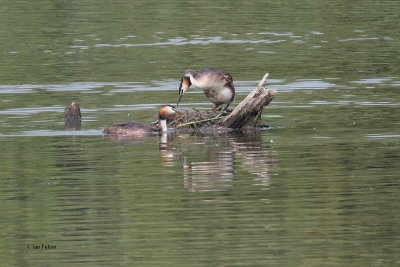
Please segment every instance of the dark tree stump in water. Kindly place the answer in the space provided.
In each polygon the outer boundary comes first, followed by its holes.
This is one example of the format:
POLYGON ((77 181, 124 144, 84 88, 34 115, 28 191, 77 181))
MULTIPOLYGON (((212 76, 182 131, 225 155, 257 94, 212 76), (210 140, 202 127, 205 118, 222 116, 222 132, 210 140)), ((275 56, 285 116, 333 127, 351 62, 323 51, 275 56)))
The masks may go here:
POLYGON ((269 104, 277 93, 277 90, 270 90, 265 87, 269 74, 270 73, 266 73, 260 83, 258 84, 257 88, 250 93, 230 114, 221 121, 220 125, 225 126, 229 128, 238 129, 248 126, 256 127, 259 126, 260 121, 263 108, 269 104))
POLYGON ((64 108, 64 124, 65 128, 71 129, 78 130, 81 128, 81 116, 80 107, 78 103, 76 102, 72 102, 70 106, 64 108))

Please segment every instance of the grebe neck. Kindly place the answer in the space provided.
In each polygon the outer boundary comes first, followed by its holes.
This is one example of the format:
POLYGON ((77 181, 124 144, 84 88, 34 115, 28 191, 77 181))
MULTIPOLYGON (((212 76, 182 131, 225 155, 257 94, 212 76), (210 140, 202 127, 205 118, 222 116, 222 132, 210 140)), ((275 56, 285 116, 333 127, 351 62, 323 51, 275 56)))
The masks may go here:
POLYGON ((163 119, 162 118, 159 122, 160 127, 162 132, 165 132, 163 133, 167 132, 167 120, 163 119))

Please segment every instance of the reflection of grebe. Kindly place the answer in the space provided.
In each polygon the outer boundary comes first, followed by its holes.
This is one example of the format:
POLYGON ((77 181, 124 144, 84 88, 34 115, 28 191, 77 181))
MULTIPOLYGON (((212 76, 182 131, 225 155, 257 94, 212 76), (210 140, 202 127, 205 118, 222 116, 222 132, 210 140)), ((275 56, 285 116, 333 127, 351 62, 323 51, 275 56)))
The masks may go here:
POLYGON ((176 112, 175 107, 168 105, 164 105, 166 106, 162 106, 159 112, 159 128, 141 123, 142 122, 130 121, 120 122, 108 127, 104 129, 103 133, 114 135, 120 135, 136 137, 143 137, 156 134, 160 131, 164 133, 167 132, 167 119, 173 116, 176 112))
POLYGON ((232 102, 233 102, 235 94, 235 89, 234 89, 232 76, 228 73, 222 70, 214 68, 206 68, 197 73, 193 70, 190 69, 185 71, 181 80, 181 83, 179 87, 179 92, 178 105, 186 90, 192 85, 197 88, 202 89, 208 99, 215 105, 213 109, 216 109, 219 105, 226 104, 225 111, 232 102))
POLYGON ((169 150, 168 143, 168 137, 166 133, 162 133, 159 137, 159 148, 160 152, 161 164, 166 167, 167 166, 174 166, 174 152, 169 150))

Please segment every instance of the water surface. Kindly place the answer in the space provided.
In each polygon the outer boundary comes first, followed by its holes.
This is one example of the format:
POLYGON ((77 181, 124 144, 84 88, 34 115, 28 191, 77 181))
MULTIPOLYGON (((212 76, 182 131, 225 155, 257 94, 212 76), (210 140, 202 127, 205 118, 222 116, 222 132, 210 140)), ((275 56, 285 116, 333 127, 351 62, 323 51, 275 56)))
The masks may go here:
MULTIPOLYGON (((0 256, 5 266, 153 266, 395 266, 400 264, 400 220, 398 203, 400 199, 400 143, 399 124, 400 106, 399 33, 395 26, 399 23, 400 6, 397 1, 319 2, 211 1, 164 1, 93 3, 78 1, 41 1, 4 2, 0 14, 0 31, 2 63, 0 67, 0 189, 1 230, 0 256), (263 123, 273 126, 270 130, 253 134, 228 134, 215 136, 171 135, 139 140, 117 140, 103 136, 102 129, 113 123, 130 119, 151 123, 157 119, 157 111, 162 104, 176 104, 180 76, 188 68, 199 70, 206 66, 220 67, 232 73, 236 90, 235 106, 256 86, 266 71, 270 73, 269 87, 280 92, 262 114, 263 123), (80 102, 83 117, 81 130, 64 129, 63 109, 73 101, 80 102)), ((198 89, 189 89, 178 106, 183 110, 208 109, 212 106, 198 89)))

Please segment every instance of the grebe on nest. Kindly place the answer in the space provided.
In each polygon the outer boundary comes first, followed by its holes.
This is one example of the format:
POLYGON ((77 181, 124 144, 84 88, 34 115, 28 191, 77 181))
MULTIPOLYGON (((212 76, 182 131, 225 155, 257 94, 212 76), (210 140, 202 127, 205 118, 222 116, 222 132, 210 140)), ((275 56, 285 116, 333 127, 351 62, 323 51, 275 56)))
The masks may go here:
POLYGON ((119 135, 137 137, 144 137, 152 135, 156 135, 160 130, 163 134, 167 132, 167 120, 174 115, 177 111, 174 106, 165 105, 160 108, 159 115, 159 128, 139 122, 134 121, 130 121, 120 122, 108 127, 103 130, 104 133, 112 135, 119 135))
POLYGON ((202 89, 207 98, 214 104, 213 110, 219 106, 223 104, 228 104, 224 109, 225 111, 232 102, 233 102, 235 94, 235 89, 233 85, 233 81, 232 76, 228 73, 220 69, 214 68, 206 68, 197 73, 192 69, 186 70, 182 77, 181 82, 179 88, 179 95, 177 105, 178 105, 183 95, 188 88, 192 85, 197 88, 202 89))

